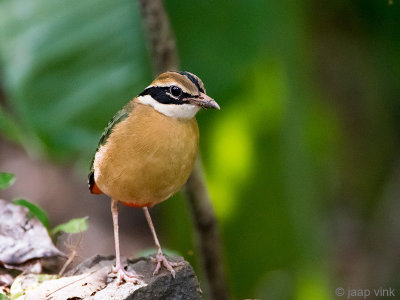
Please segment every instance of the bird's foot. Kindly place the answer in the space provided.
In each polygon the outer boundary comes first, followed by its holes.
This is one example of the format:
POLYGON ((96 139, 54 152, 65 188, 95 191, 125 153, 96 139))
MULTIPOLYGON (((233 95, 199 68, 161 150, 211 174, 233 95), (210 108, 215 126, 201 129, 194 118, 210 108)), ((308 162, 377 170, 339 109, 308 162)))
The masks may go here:
POLYGON ((157 263, 156 264, 156 267, 153 273, 153 275, 157 275, 160 270, 162 266, 163 266, 170 271, 170 272, 174 279, 176 274, 174 267, 182 266, 185 263, 183 262, 176 262, 168 261, 167 259, 160 248, 158 251, 156 256, 155 257, 155 258, 152 257, 153 262, 157 263))
POLYGON ((117 277, 117 286, 119 286, 123 281, 128 282, 135 284, 142 284, 143 282, 141 278, 144 277, 140 275, 133 272, 134 273, 131 273, 127 271, 120 265, 118 266, 113 266, 112 269, 112 273, 115 273, 117 277))

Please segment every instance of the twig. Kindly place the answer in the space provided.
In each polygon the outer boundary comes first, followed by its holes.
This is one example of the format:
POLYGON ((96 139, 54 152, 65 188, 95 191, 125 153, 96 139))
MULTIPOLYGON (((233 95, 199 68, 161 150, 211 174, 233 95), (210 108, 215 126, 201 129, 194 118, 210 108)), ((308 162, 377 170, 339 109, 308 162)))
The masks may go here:
POLYGON ((79 239, 76 244, 71 246, 69 250, 71 251, 66 262, 65 262, 59 273, 60 278, 64 273, 67 268, 72 262, 75 258, 77 254, 77 251, 81 242, 83 236, 82 232, 79 237, 79 239))
MULTIPOLYGON (((203 171, 201 167, 201 161, 199 158, 195 167, 185 187, 186 197, 193 215, 194 222, 202 257, 202 261, 212 299, 219 300, 226 300, 230 298, 221 252, 221 243, 216 216, 210 200, 204 180, 203 171)), ((177 70, 179 65, 174 36, 165 10, 161 0, 139 0, 139 4, 148 39, 153 65, 156 74, 171 70, 177 70)))
POLYGON ((94 270, 88 273, 84 276, 81 278, 79 278, 60 287, 55 290, 50 292, 51 293, 46 294, 46 299, 47 299, 52 295, 69 286, 89 277, 95 273, 99 271, 101 271, 101 269, 96 269, 98 270, 94 270))
POLYGON ((192 173, 185 187, 185 192, 193 217, 196 228, 199 246, 202 254, 202 263, 212 295, 212 299, 227 300, 230 298, 222 256, 221 241, 219 233, 217 219, 204 182, 201 159, 199 158, 196 163, 196 168, 192 173))
POLYGON ((171 70, 177 70, 179 64, 175 41, 166 12, 164 8, 161 0, 139 0, 141 13, 148 39, 153 67, 156 74, 171 70))

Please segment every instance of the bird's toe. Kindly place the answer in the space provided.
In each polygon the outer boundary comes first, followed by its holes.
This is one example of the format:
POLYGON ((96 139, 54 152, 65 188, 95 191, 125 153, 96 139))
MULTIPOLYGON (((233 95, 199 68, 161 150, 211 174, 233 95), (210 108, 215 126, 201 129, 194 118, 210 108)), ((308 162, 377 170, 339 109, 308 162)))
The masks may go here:
POLYGON ((142 279, 144 277, 141 275, 137 274, 134 272, 130 272, 126 271, 123 267, 114 266, 112 269, 112 273, 116 274, 117 278, 117 284, 118 286, 125 281, 136 285, 137 284, 142 284, 144 283, 142 279))
POLYGON ((157 275, 163 265, 169 272, 170 272, 174 279, 176 275, 174 268, 175 267, 183 266, 184 262, 177 262, 169 261, 160 249, 154 259, 153 257, 152 260, 156 263, 156 267, 153 273, 153 275, 157 275))

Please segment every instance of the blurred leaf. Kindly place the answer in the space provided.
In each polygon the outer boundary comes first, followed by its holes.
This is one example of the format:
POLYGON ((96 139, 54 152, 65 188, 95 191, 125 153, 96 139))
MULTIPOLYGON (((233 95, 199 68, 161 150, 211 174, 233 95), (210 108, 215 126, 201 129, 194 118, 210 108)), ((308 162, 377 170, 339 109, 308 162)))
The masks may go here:
POLYGON ((0 190, 3 189, 5 189, 12 185, 15 181, 15 177, 14 174, 3 172, 1 173, 0 174, 0 190))
POLYGON ((60 276, 56 275, 44 274, 20 274, 15 280, 10 289, 10 295, 12 300, 22 299, 25 298, 26 293, 33 290, 38 287, 41 283, 51 280, 56 279, 60 276))
POLYGON ((9 114, 8 115, 0 105, 0 130, 3 135, 9 139, 13 141, 17 142, 22 140, 22 133, 19 126, 18 125, 9 114))
POLYGON ((49 220, 47 214, 43 209, 32 203, 24 199, 17 199, 12 201, 16 205, 18 205, 26 207, 29 209, 30 214, 38 218, 38 220, 47 228, 45 229, 49 229, 49 220))
POLYGON ((329 300, 333 299, 332 294, 333 296, 332 290, 328 283, 329 281, 326 275, 326 273, 322 272, 313 266, 312 268, 306 267, 299 270, 297 278, 298 282, 297 294, 295 298, 297 300, 329 300))
POLYGON ((293 299, 293 279, 290 273, 286 270, 276 270, 272 271, 268 271, 265 275, 261 277, 260 282, 256 286, 256 295, 257 299, 263 299, 286 300, 293 299))
POLYGON ((238 93, 231 106, 226 108, 223 114, 216 119, 212 132, 209 150, 212 154, 208 174, 208 182, 216 212, 219 218, 224 221, 234 213, 238 206, 238 192, 247 182, 256 167, 255 160, 257 149, 255 144, 261 133, 274 134, 280 130, 286 105, 285 99, 287 84, 282 64, 278 57, 274 58, 269 57, 264 60, 260 59, 250 72, 246 72, 243 85, 247 86, 246 93, 238 93), (242 104, 249 98, 253 99, 244 106, 242 104), (268 85, 268 91, 264 87, 268 85))
POLYGON ((8 299, 6 295, 0 292, 0 300, 4 300, 8 299))
POLYGON ((63 232, 73 234, 82 232, 87 230, 88 226, 87 219, 89 218, 86 216, 87 217, 79 218, 71 219, 71 220, 65 223, 58 225, 51 230, 51 235, 53 236, 60 232, 63 232))
POLYGON ((48 232, 41 222, 36 218, 31 218, 29 210, 25 207, 4 201, 0 199, 0 233, 0 260, 5 267, 12 269, 25 270, 38 268, 40 271, 40 261, 38 259, 63 255, 54 245, 49 236, 48 232))
POLYGON ((3 133, 14 138, 21 138, 29 152, 59 158, 72 157, 75 152, 87 158, 94 152, 102 130, 114 113, 142 90, 145 85, 144 80, 149 74, 137 5, 131 0, 105 0, 100 2, 93 0, 82 1, 76 0, 66 1, 32 0, 28 4, 23 0, 2 0, 0 4, 0 56, 2 67, 2 82, 6 96, 6 105, 10 112, 7 118, 1 119, 4 113, 0 110, 0 123, 3 133), (18 119, 18 127, 14 125, 18 119))
POLYGON ((237 202, 237 191, 247 179, 253 167, 254 147, 253 143, 254 139, 253 131, 249 130, 249 121, 246 114, 241 112, 243 108, 237 107, 226 112, 215 126, 213 134, 212 151, 213 155, 211 164, 212 168, 208 182, 210 189, 215 209, 217 214, 222 220, 226 220, 236 210, 237 202))
MULTIPOLYGON (((143 256, 144 257, 151 255, 155 255, 157 253, 157 249, 155 248, 147 248, 137 253, 138 258, 139 257, 143 256)), ((180 256, 184 256, 182 254, 177 251, 167 248, 163 247, 162 250, 164 254, 170 257, 180 256)))

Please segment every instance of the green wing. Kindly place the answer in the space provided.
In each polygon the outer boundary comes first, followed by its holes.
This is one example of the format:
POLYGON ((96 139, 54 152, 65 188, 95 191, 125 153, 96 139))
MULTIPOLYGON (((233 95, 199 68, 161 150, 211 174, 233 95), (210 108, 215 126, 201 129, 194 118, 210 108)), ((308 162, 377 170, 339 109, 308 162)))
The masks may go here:
MULTIPOLYGON (((95 153, 98 153, 97 152, 101 146, 105 145, 115 126, 119 123, 126 119, 130 114, 133 109, 133 104, 129 103, 125 106, 125 107, 118 111, 109 122, 106 127, 101 137, 97 148, 95 153)), ((90 171, 88 176, 89 182, 89 188, 91 191, 93 187, 95 182, 94 181, 94 156, 91 163, 90 171)))
POLYGON ((128 107, 124 107, 124 108, 117 112, 109 122, 106 127, 101 137, 96 151, 107 142, 107 140, 111 134, 113 130, 113 129, 116 125, 124 120, 129 116, 130 112, 127 108, 128 107))

